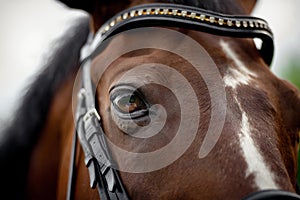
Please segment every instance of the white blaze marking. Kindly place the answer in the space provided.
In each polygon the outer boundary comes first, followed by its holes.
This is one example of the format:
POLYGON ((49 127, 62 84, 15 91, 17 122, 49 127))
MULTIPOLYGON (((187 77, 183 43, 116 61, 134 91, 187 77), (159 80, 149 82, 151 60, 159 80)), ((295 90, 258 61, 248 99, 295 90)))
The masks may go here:
POLYGON ((237 85, 243 84, 245 85, 249 84, 250 80, 251 80, 251 76, 256 77, 257 77, 256 74, 249 70, 244 64, 237 56, 234 51, 230 48, 229 44, 222 40, 221 39, 220 44, 223 50, 226 54, 228 58, 232 59, 232 60, 238 68, 239 69, 231 68, 233 67, 229 68, 228 69, 226 76, 225 74, 224 81, 226 85, 235 89, 237 85))
POLYGON ((240 146, 242 150, 247 166, 246 177, 250 176, 252 173, 254 176, 254 180, 256 184, 257 187, 262 190, 265 189, 276 189, 278 188, 274 180, 274 176, 269 168, 266 164, 262 156, 256 146, 252 138, 251 137, 251 130, 253 130, 253 128, 250 124, 246 113, 243 109, 241 105, 236 96, 234 98, 236 101, 242 114, 241 131, 240 129, 239 138, 240 146))
MULTIPOLYGON (((243 156, 247 165, 246 178, 253 174, 254 178, 254 181, 259 190, 268 189, 276 189, 278 188, 274 180, 274 177, 270 169, 265 162, 263 157, 255 144, 255 143, 251 136, 251 131, 256 129, 250 125, 247 114, 244 110, 235 94, 234 98, 240 110, 242 115, 241 124, 241 128, 238 135, 239 137, 239 141, 243 156)), ((220 44, 226 56, 234 62, 236 68, 228 68, 228 73, 224 77, 224 81, 226 86, 232 88, 235 92, 236 87, 240 85, 245 85, 249 84, 252 79, 251 76, 256 78, 256 74, 247 69, 243 62, 238 58, 236 54, 225 41, 221 40, 220 44)))

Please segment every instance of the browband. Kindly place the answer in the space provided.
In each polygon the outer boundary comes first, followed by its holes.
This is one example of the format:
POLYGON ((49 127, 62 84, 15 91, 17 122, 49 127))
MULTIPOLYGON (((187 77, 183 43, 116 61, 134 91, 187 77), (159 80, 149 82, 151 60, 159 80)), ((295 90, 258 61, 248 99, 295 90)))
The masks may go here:
POLYGON ((146 4, 137 6, 124 10, 113 17, 104 24, 95 35, 89 49, 91 55, 104 40, 118 33, 135 28, 159 26, 176 27, 184 28, 209 33, 216 35, 240 38, 258 38, 262 40, 262 44, 259 51, 266 64, 270 65, 272 60, 274 51, 273 36, 272 32, 265 20, 255 17, 243 16, 227 15, 213 12, 198 8, 183 5, 156 3, 154 4, 146 4))

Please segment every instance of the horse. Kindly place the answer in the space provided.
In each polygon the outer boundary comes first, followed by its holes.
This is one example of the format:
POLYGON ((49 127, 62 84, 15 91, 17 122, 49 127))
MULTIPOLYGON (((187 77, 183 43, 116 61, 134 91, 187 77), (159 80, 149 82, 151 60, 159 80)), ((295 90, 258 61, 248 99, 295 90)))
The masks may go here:
POLYGON ((11 199, 193 199, 298 199, 296 179, 300 121, 300 93, 292 84, 275 76, 269 69, 273 53, 273 35, 265 20, 248 16, 255 5, 256 1, 228 0, 199 1, 195 0, 154 0, 102 1, 60 0, 68 6, 85 10, 90 14, 89 24, 86 18, 79 21, 69 36, 63 39, 63 45, 54 54, 52 59, 27 92, 15 118, 1 140, 1 190, 3 195, 11 199), (253 41, 254 36, 260 38, 264 42, 259 50, 253 41))

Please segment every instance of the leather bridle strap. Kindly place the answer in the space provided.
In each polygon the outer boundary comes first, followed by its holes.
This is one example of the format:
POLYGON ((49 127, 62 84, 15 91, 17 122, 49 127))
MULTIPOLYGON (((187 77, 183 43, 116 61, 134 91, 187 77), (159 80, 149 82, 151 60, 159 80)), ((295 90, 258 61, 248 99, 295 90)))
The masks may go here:
POLYGON ((155 4, 146 4, 130 8, 119 13, 106 22, 98 31, 95 36, 91 46, 91 52, 97 53, 96 49, 103 41, 111 36, 129 29, 145 27, 156 26, 176 27, 199 31, 213 34, 214 35, 226 36, 240 38, 258 38, 262 40, 262 45, 259 51, 266 64, 270 65, 273 57, 274 50, 273 35, 266 21, 260 18, 245 16, 236 16, 217 13, 198 8, 176 4, 169 4, 157 3, 155 4))
MULTIPOLYGON (((127 200, 129 199, 118 173, 116 169, 116 165, 111 157, 105 136, 102 127, 100 117, 95 107, 94 90, 90 74, 90 67, 91 65, 90 60, 88 60, 82 64, 83 69, 82 72, 82 87, 78 95, 76 115, 76 126, 77 134, 85 156, 85 163, 88 169, 90 178, 90 187, 95 188, 97 187, 101 200, 127 200)), ((72 147, 72 151, 69 180, 67 199, 72 199, 72 195, 74 194, 74 179, 76 147, 76 141, 75 138, 72 147)))
POLYGON ((300 200, 300 196, 294 193, 292 193, 287 191, 277 190, 263 190, 251 194, 241 200, 300 200))
POLYGON ((71 151, 70 163, 69 170, 68 182, 67 195, 66 199, 69 200, 73 199, 74 192, 75 174, 76 169, 75 168, 76 152, 77 140, 76 129, 73 134, 72 144, 71 151))

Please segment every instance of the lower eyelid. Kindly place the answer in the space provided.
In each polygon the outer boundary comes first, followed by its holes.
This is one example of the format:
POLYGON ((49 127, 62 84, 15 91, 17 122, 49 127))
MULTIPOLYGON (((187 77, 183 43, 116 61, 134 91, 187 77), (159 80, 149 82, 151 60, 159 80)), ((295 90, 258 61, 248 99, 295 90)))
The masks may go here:
POLYGON ((149 113, 148 108, 146 109, 141 110, 130 113, 124 113, 121 111, 119 111, 119 109, 115 107, 113 103, 111 103, 111 111, 120 118, 125 120, 129 120, 138 118, 146 116, 149 113))

